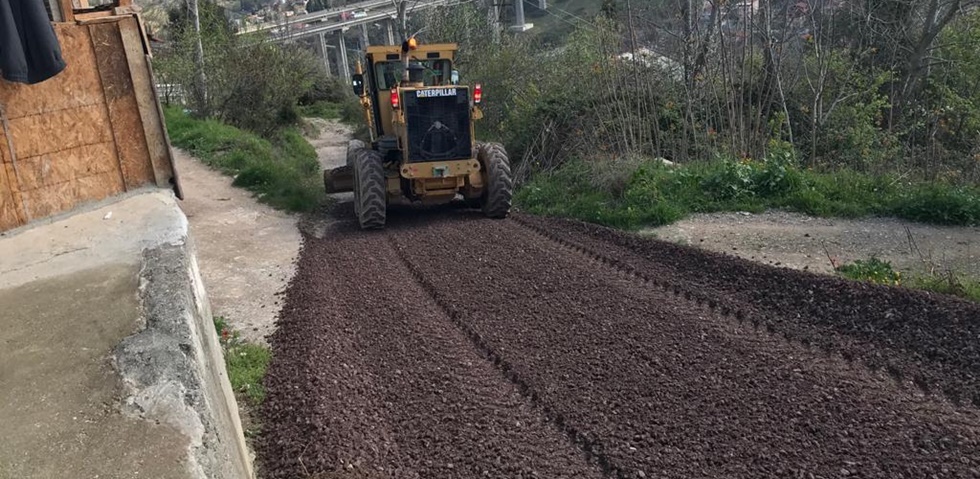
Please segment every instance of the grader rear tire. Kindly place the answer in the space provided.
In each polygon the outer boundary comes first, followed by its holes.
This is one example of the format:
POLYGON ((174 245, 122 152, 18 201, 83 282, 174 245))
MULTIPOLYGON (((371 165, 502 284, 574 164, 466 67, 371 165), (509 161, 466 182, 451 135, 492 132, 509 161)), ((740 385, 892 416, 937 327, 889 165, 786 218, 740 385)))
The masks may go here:
POLYGON ((513 192, 513 181, 508 156, 503 146, 496 143, 483 143, 478 145, 478 159, 485 173, 484 182, 484 191, 481 200, 481 208, 486 217, 498 219, 506 218, 511 208, 513 192))
POLYGON ((355 213, 362 229, 379 229, 384 228, 386 221, 386 198, 385 177, 381 154, 374 150, 362 149, 353 153, 352 159, 354 174, 354 199, 355 213))

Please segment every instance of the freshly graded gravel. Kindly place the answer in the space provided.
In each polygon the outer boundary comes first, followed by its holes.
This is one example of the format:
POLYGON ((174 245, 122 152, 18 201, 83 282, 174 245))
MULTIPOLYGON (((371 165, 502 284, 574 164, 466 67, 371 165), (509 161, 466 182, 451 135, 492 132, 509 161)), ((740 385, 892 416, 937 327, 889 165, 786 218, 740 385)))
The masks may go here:
POLYGON ((321 239, 307 235, 295 278, 288 289, 278 331, 271 339, 275 357, 268 373, 259 456, 266 477, 497 477, 832 478, 980 478, 980 411, 968 401, 952 402, 975 393, 980 328, 976 305, 939 296, 876 287, 775 268, 572 222, 521 216, 505 221, 489 221, 469 211, 443 211, 433 213, 391 212, 385 232, 361 233, 350 220, 333 223, 321 239), (904 378, 934 387, 930 395, 904 378))

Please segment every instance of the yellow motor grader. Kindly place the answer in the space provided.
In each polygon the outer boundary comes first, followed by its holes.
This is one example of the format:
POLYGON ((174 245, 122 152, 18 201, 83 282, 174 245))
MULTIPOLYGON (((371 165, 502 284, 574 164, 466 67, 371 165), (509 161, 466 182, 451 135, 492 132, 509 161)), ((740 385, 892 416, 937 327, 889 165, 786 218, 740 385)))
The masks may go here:
POLYGON ((370 145, 355 139, 348 144, 346 166, 324 171, 324 182, 328 193, 353 192, 356 215, 363 229, 379 229, 385 226, 387 205, 399 203, 432 205, 450 203, 460 194, 470 206, 480 208, 489 218, 505 218, 511 207, 513 183, 507 152, 500 144, 475 142, 474 121, 481 119, 482 85, 460 86, 458 72, 454 68, 457 44, 420 45, 416 38, 410 38, 401 45, 373 46, 366 50, 366 70, 359 61, 351 83, 363 109, 370 131, 370 145))

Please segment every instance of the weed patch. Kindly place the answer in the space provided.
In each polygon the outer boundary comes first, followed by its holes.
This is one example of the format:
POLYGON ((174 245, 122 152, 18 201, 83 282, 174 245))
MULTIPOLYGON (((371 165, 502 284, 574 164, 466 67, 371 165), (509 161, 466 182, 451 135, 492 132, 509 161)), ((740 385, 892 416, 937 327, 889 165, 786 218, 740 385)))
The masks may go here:
POLYGON ((872 282, 872 283, 895 286, 900 286, 902 283, 902 277, 901 273, 894 270, 890 262, 872 256, 869 260, 856 260, 855 262, 837 267, 837 272, 843 276, 854 280, 872 282))

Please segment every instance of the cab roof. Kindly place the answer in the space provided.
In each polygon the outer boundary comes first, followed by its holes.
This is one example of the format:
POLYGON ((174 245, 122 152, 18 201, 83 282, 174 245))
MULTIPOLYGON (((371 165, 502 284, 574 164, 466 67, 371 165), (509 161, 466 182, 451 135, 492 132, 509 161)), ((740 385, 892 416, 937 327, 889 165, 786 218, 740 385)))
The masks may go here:
MULTIPOLYGON (((417 60, 434 59, 440 58, 445 59, 453 59, 458 48, 458 44, 454 43, 441 43, 439 44, 419 44, 417 48, 409 52, 410 57, 417 60)), ((401 58, 401 45, 384 45, 382 46, 369 46, 366 51, 366 55, 373 61, 392 60, 397 60, 401 58)))

